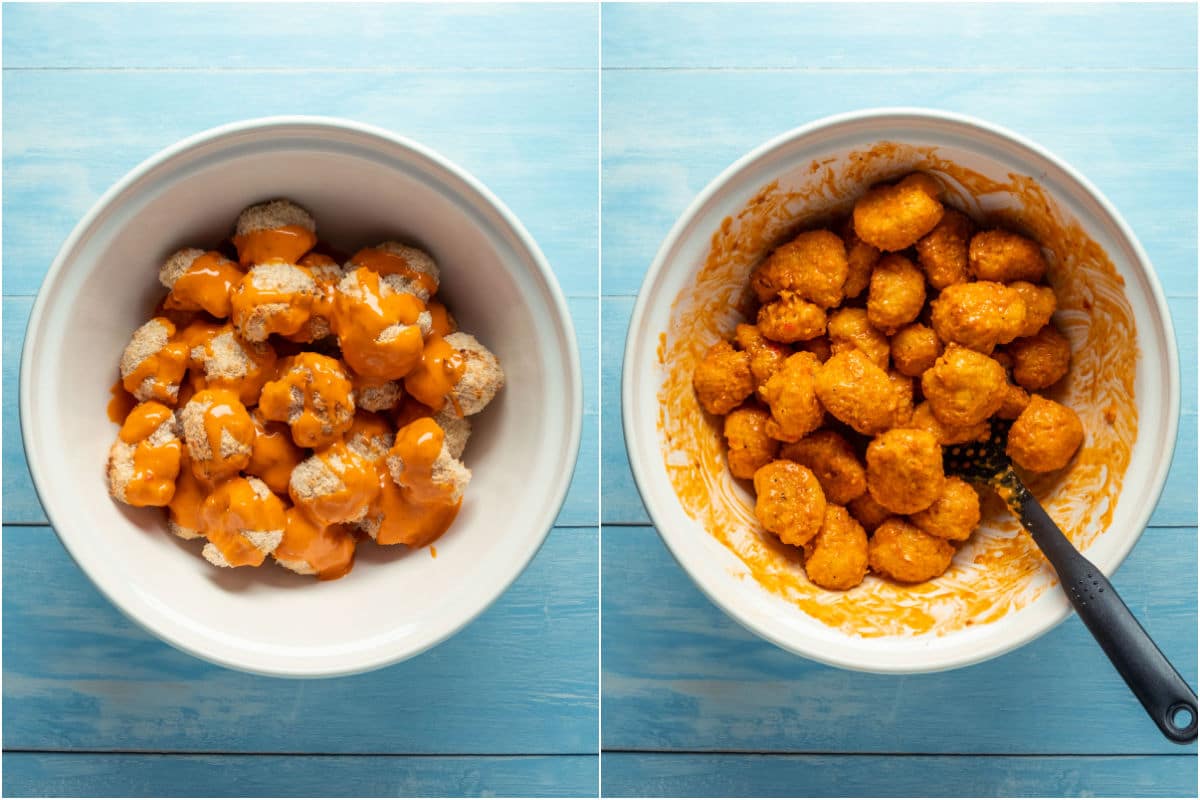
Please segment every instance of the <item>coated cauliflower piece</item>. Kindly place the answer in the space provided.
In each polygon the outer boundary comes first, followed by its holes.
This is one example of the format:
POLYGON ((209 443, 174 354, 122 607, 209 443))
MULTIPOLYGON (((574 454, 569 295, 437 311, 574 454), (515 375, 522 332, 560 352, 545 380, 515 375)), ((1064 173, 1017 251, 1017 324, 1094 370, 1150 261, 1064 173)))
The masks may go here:
POLYGON ((354 381, 354 394, 356 407, 365 411, 374 412, 388 411, 396 407, 404 397, 403 385, 401 381, 388 381, 381 383, 363 383, 354 381))
POLYGON ((868 533, 873 533, 881 524, 892 516, 892 512, 880 505, 868 492, 864 493, 849 503, 847 507, 849 511, 868 533))
POLYGON ((495 355, 485 347, 472 335, 459 331, 446 336, 444 341, 457 352, 463 366, 460 376, 452 385, 450 396, 453 405, 464 417, 480 413, 492 400, 505 383, 504 373, 495 355))
POLYGON ((882 369, 887 370, 890 351, 890 344, 887 337, 870 323, 867 310, 860 308, 842 308, 830 316, 827 329, 832 353, 836 354, 855 349, 861 350, 875 365, 882 369))
POLYGON ((293 264, 317 243, 315 218, 305 209, 288 199, 276 199, 246 207, 236 219, 233 241, 239 256, 239 261, 243 267, 262 264, 272 261, 280 261, 293 264))
POLYGON ((843 286, 844 296, 849 299, 856 298, 866 290, 870 282, 871 275, 881 256, 880 251, 860 239, 854 232, 853 220, 851 218, 843 227, 841 233, 846 249, 848 268, 847 278, 843 286))
POLYGON ((767 433, 767 426, 771 419, 770 413, 758 406, 745 405, 732 411, 725 417, 723 433, 727 444, 727 458, 731 474, 738 478, 752 479, 758 469, 774 460, 779 449, 779 442, 767 433))
POLYGON ((398 274, 380 275, 371 269, 357 268, 348 272, 338 285, 332 310, 333 324, 345 362, 366 381, 379 382, 404 378, 419 363, 425 349, 425 340, 432 335, 433 319, 424 302, 412 290, 412 282, 398 274))
POLYGON ((438 291, 440 284, 440 271, 433 257, 421 249, 390 240, 356 252, 346 264, 347 271, 362 268, 370 269, 380 275, 395 276, 404 282, 398 291, 410 292, 425 302, 438 291))
POLYGON ((892 336, 890 344, 891 359, 897 371, 904 375, 916 378, 932 367, 944 349, 942 342, 933 329, 918 322, 914 322, 901 328, 892 336))
POLYGON ((984 421, 999 410, 1007 395, 1007 375, 1004 369, 996 360, 976 351, 951 343, 932 368, 924 373, 921 380, 922 390, 931 410, 938 420, 950 426, 966 428, 984 421))
POLYGON ((848 275, 848 266, 845 245, 837 235, 825 229, 803 232, 789 242, 775 249, 751 274, 751 285, 761 303, 771 302, 782 290, 789 290, 823 308, 837 306, 843 300, 843 287, 848 275))
POLYGON ((1066 376, 1069 370, 1071 353, 1070 341, 1052 325, 1046 325, 1031 337, 1016 340, 1007 349, 1013 360, 1013 378, 1018 385, 1028 390, 1040 390, 1053 385, 1066 376))
POLYGON ((250 415, 235 393, 225 389, 208 389, 195 393, 180 412, 180 419, 191 465, 197 477, 209 481, 216 481, 233 476, 246 467, 250 461, 256 430, 250 415))
POLYGON ((205 323, 195 323, 182 333, 190 345, 189 362, 193 370, 193 377, 199 377, 198 387, 225 389, 235 392, 243 404, 249 406, 256 405, 263 386, 274 374, 278 357, 268 342, 250 342, 239 337, 231 324, 210 331, 205 323))
POLYGON ((1023 412, 1030 402, 1030 394, 1018 385, 1008 384, 1005 388, 1004 400, 995 415, 1001 419, 1014 420, 1023 412))
POLYGON ((315 522, 299 509, 293 506, 286 511, 284 533, 272 556, 280 566, 301 575, 315 575, 322 580, 330 580, 342 577, 352 569, 357 541, 352 531, 345 525, 322 525, 315 522))
POLYGON ((969 242, 974 232, 974 224, 971 219, 958 210, 947 208, 941 220, 933 229, 915 244, 920 265, 930 285, 939 290, 968 280, 968 252, 969 242))
POLYGON ((794 442, 819 427, 824 419, 824 412, 816 394, 814 378, 822 363, 812 353, 798 352, 788 357, 782 368, 773 375, 764 386, 761 394, 771 411, 771 418, 766 422, 765 430, 768 435, 781 441, 794 442))
POLYGON ((840 434, 831 430, 817 430, 797 442, 784 445, 779 452, 779 457, 795 462, 810 469, 817 478, 829 503, 844 505, 863 494, 867 487, 865 468, 851 444, 840 434))
POLYGON ((985 420, 971 425, 963 426, 950 425, 941 421, 935 416, 930 407, 927 400, 916 406, 910 420, 909 427, 928 431, 933 434, 941 445, 946 446, 961 444, 972 441, 983 441, 990 435, 990 427, 985 420))
POLYGON ((1009 284, 1009 288, 1021 295, 1026 311, 1020 337, 1028 337, 1034 335, 1045 326, 1049 324, 1053 314, 1057 309, 1057 299, 1053 289, 1048 286, 1038 286, 1022 280, 1009 284))
POLYGON ((967 481, 951 476, 946 478, 941 494, 927 509, 911 515, 911 522, 928 534, 952 541, 966 541, 981 522, 980 500, 975 490, 967 481))
POLYGON ((217 251, 204 251, 197 248, 187 248, 177 251, 167 258, 159 272, 160 282, 170 291, 163 304, 167 310, 198 311, 202 310, 216 318, 227 318, 231 312, 231 293, 244 277, 244 273, 235 262, 230 261, 217 251))
POLYGON ((822 335, 825 331, 827 319, 825 311, 818 305, 808 302, 791 290, 783 290, 776 299, 760 307, 757 316, 757 328, 766 337, 776 342, 791 343, 810 339, 822 335))
POLYGON ((756 326, 742 323, 737 325, 735 339, 737 346, 749 356, 749 366, 756 391, 761 391, 762 386, 783 364, 790 352, 788 348, 766 338, 756 326))
POLYGON ((201 527, 209 541, 202 550, 203 557, 216 567, 260 566, 268 555, 273 553, 282 539, 286 523, 284 503, 258 478, 235 477, 223 482, 204 500, 201 510, 201 527))
POLYGON ((881 524, 875 531, 869 543, 868 556, 871 570, 903 583, 920 583, 942 575, 949 567, 957 550, 949 541, 929 534, 902 518, 892 517, 881 524))
POLYGON ((755 390, 755 383, 750 368, 750 356, 744 352, 735 351, 729 342, 723 340, 715 343, 697 366, 693 376, 693 385, 699 402, 708 413, 718 415, 727 414, 743 402, 755 390))
POLYGON ((261 392, 259 406, 265 419, 288 423, 293 440, 299 447, 318 448, 331 444, 350 428, 355 412, 352 384, 346 371, 338 360, 312 352, 304 352, 282 361, 279 378, 266 384, 261 392))
POLYGON ((882 251, 899 251, 910 247, 936 227, 945 212, 938 198, 939 187, 928 176, 913 174, 896 183, 873 187, 855 203, 853 214, 855 232, 861 240, 882 251))
POLYGON ((824 521, 826 502, 818 480, 809 469, 791 461, 777 460, 762 467, 756 472, 753 479, 756 495, 755 515, 765 529, 787 544, 802 546, 816 535, 824 521))
POLYGON ((820 403, 830 414, 862 434, 873 435, 893 427, 901 410, 901 399, 888 373, 878 367, 861 350, 853 349, 832 355, 816 373, 815 390, 820 403))
POLYGON ((331 257, 320 253, 311 252, 297 262, 297 266, 307 269, 313 279, 316 291, 313 300, 309 317, 297 331, 283 337, 291 341, 302 343, 318 342, 332 335, 333 317, 338 287, 345 274, 345 269, 331 257))
POLYGON ((1018 281, 1040 282, 1046 274, 1047 262, 1038 243, 1012 232, 998 229, 982 231, 971 238, 969 249, 969 261, 971 272, 978 280, 1007 282, 1018 281))
POLYGON ((868 491, 879 504, 897 514, 912 514, 929 508, 942 492, 944 481, 942 449, 934 435, 925 430, 896 428, 879 435, 868 446, 866 454, 868 491))
POLYGON ((868 319, 873 327, 889 335, 917 318, 925 305, 925 275, 910 261, 901 255, 890 253, 881 258, 871 277, 867 305, 868 319))
POLYGON ((864 529, 842 506, 827 502, 823 523, 817 534, 804 545, 804 567, 809 580, 825 589, 836 590, 847 590, 860 584, 868 571, 868 538, 864 529))
POLYGON ((263 342, 272 334, 289 335, 298 333, 310 318, 317 293, 317 287, 310 270, 288 262, 272 261, 251 268, 233 290, 231 297, 232 320, 242 338, 252 342, 263 342))
POLYGON ((360 521, 367 513, 379 490, 379 475, 372 462, 341 441, 333 441, 296 466, 291 475, 288 491, 294 504, 320 526, 360 521))
POLYGON ((1085 433, 1078 415, 1068 407, 1034 393, 1027 407, 1014 422, 1009 432, 1006 452, 1016 465, 1034 472, 1047 472, 1061 469, 1067 465, 1083 443, 1085 433))
POLYGON ((141 402, 154 400, 172 407, 177 402, 180 386, 187 369, 188 353, 186 345, 173 339, 176 333, 175 325, 164 317, 155 317, 138 328, 123 352, 120 363, 120 372, 124 389, 141 402))
POLYGON ((243 471, 249 475, 259 478, 275 493, 283 495, 287 493, 293 469, 305 459, 305 452, 293 442, 289 427, 282 422, 266 420, 261 408, 255 408, 251 413, 251 419, 254 425, 255 433, 249 461, 243 471))
POLYGON ((933 328, 944 342, 952 342, 989 355, 996 345, 1009 343, 1020 334, 1024 327, 1027 310, 1021 293, 1001 283, 980 281, 950 285, 931 303, 931 317, 933 328))
POLYGON ((176 417, 171 409, 157 402, 149 401, 137 405, 126 418, 110 451, 107 468, 110 494, 119 501, 136 507, 167 506, 174 495, 176 482, 180 469, 182 447, 176 417))

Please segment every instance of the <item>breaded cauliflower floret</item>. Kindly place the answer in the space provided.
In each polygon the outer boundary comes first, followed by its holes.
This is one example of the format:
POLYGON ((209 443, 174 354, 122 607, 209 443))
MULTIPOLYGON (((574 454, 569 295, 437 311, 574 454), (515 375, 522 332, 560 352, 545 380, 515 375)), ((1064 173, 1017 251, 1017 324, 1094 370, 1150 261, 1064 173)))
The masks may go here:
POLYGON ((277 199, 249 206, 240 213, 235 224, 234 243, 238 251, 240 264, 250 266, 276 260, 293 264, 316 244, 316 225, 313 216, 305 209, 288 199, 277 199))
POLYGON ((399 404, 404 395, 402 382, 398 381, 388 381, 381 384, 367 384, 355 386, 355 399, 357 407, 366 411, 377 412, 391 410, 399 404))
POLYGON ((312 520, 298 508, 292 507, 286 511, 286 525, 283 537, 272 556, 281 567, 302 575, 317 575, 323 579, 332 579, 344 576, 353 565, 357 539, 348 527, 341 525, 320 525, 312 520))
POLYGON ((837 235, 827 230, 816 230, 802 233, 774 250, 751 274, 751 284, 760 302, 766 303, 772 300, 783 290, 790 290, 823 308, 837 306, 843 300, 843 287, 848 274, 848 265, 844 243, 837 235))
POLYGON ((359 410, 356 414, 352 425, 345 435, 345 443, 348 448, 377 466, 382 464, 394 441, 395 429, 386 418, 380 415, 359 410))
POLYGON ((244 276, 231 295, 232 319, 241 336, 250 342, 262 342, 271 334, 289 335, 297 333, 310 318, 317 291, 316 283, 307 268, 284 262, 270 262, 255 266, 244 276))
POLYGON ((954 541, 966 541, 981 522, 981 514, 979 498, 974 488, 968 482, 956 477, 947 477, 940 496, 926 509, 910 516, 911 522, 928 534, 954 541))
POLYGON ((947 540, 926 533, 908 521, 894 516, 880 524, 870 541, 868 554, 871 570, 900 582, 919 583, 940 576, 949 568, 956 551, 955 547, 947 540))
POLYGON ((292 471, 305 457, 305 452, 293 442, 290 430, 286 424, 276 421, 268 421, 259 407, 250 414, 256 430, 249 463, 244 468, 243 472, 261 479, 273 492, 283 495, 287 492, 292 471))
POLYGON ((459 416, 452 407, 447 406, 433 416, 434 420, 444 433, 444 441, 445 447, 450 456, 457 459, 461 458, 471 432, 471 422, 464 416, 459 416))
POLYGON ((969 247, 969 260, 971 272, 978 280, 1006 282, 1019 281, 1040 282, 1046 274, 1047 263, 1040 246, 1032 240, 1006 230, 987 230, 976 234, 971 240, 969 247))
POLYGON ((900 251, 912 246, 922 237, 929 233, 941 220, 944 210, 937 196, 938 189, 931 187, 932 179, 916 173, 895 184, 877 186, 871 189, 855 203, 853 214, 855 232, 861 240, 883 251, 900 251))
POLYGON ((379 275, 366 267, 349 271, 338 285, 333 313, 338 341, 347 364, 365 380, 375 382, 402 379, 420 362, 426 340, 433 331, 433 318, 421 299, 412 293, 406 279, 398 275, 379 275))
POLYGON ((871 277, 867 306, 868 319, 873 327, 889 335, 917 318, 924 306, 925 300, 925 276, 913 263, 903 256, 892 253, 881 258, 871 277))
POLYGON ((762 467, 756 472, 753 479, 756 496, 755 515, 764 528, 787 544, 802 546, 816 535, 824 521, 826 502, 818 480, 808 468, 787 460, 776 460, 762 467))
POLYGON ((800 351, 812 353, 819 361, 823 363, 828 360, 832 353, 832 348, 828 336, 820 336, 809 340, 797 343, 795 346, 796 351, 800 351))
POLYGON ((943 344, 933 329, 920 323, 915 322, 901 328, 892 337, 890 347, 891 357, 897 371, 909 377, 919 377, 934 364, 943 351, 943 344))
POLYGON ((842 506, 827 502, 823 524, 817 534, 804 545, 804 563, 807 576, 815 584, 829 590, 845 590, 861 584, 868 570, 868 538, 864 529, 842 506))
POLYGON ((184 540, 199 538, 204 535, 200 529, 202 504, 213 489, 213 485, 196 477, 185 448, 181 455, 179 473, 175 482, 175 490, 167 508, 168 514, 167 528, 169 533, 184 540))
POLYGON ((843 505, 862 495, 867 489, 865 468, 851 444, 837 432, 830 430, 817 430, 797 442, 784 445, 779 452, 779 458, 794 461, 810 469, 818 479, 827 500, 831 503, 843 505))
POLYGON ((897 427, 907 427, 911 419, 914 408, 914 400, 915 392, 913 379, 895 370, 889 370, 887 374, 897 399, 893 425, 897 427))
POLYGON ((1007 349, 1013 360, 1013 378, 1020 386, 1030 390, 1039 390, 1053 385, 1066 376, 1069 370, 1071 352, 1069 340, 1052 325, 1046 325, 1032 337, 1015 340, 1007 349))
POLYGON ((167 405, 174 406, 177 400, 180 386, 187 368, 187 347, 181 343, 171 341, 176 332, 175 326, 165 317, 155 317, 136 329, 119 362, 123 388, 140 401, 156 400, 167 405))
POLYGON ((217 251, 206 252, 196 248, 186 248, 171 254, 160 268, 159 275, 160 282, 170 291, 164 303, 165 308, 173 310, 196 311, 202 310, 217 318, 227 318, 231 312, 231 292, 243 277, 243 272, 236 263, 229 260, 217 251))
POLYGON ((767 426, 771 419, 770 413, 755 405, 745 405, 734 410, 725 417, 723 433, 727 444, 727 458, 731 474, 738 478, 751 479, 759 468, 774 460, 779 448, 779 442, 767 433, 767 426))
POLYGON ((167 505, 172 499, 180 469, 182 445, 176 418, 172 410, 157 402, 149 401, 140 404, 130 412, 110 450, 107 469, 110 493, 116 500, 138 507, 167 505))
POLYGON ((881 524, 892 516, 892 512, 882 506, 872 498, 869 492, 865 492, 847 505, 849 511, 868 533, 873 533, 881 524))
POLYGON ((735 339, 737 346, 749 356, 749 366, 755 388, 758 392, 766 382, 782 365, 789 354, 788 348, 775 342, 768 340, 756 326, 747 324, 737 324, 735 339))
POLYGON ((1023 412, 1030 402, 1030 394, 1018 385, 1008 384, 1003 402, 995 415, 1001 419, 1014 420, 1023 412))
POLYGON ((249 342, 239 337, 233 327, 227 325, 191 348, 190 361, 196 373, 203 377, 203 385, 207 388, 221 388, 235 391, 244 405, 251 406, 256 405, 263 386, 274 373, 277 358, 273 348, 266 342, 249 342))
POLYGON ((844 297, 852 299, 859 296, 866 290, 870 282, 871 275, 881 256, 878 249, 862 241, 854 232, 853 220, 851 219, 843 226, 841 233, 847 253, 848 273, 843 288, 844 297))
POLYGON ((479 413, 489 404, 500 389, 504 386, 505 376, 496 356, 470 334, 459 331, 445 337, 445 342, 459 352, 465 366, 461 376, 450 391, 452 403, 465 417, 479 413))
POLYGON ((292 501, 317 523, 324 525, 355 522, 364 517, 379 490, 379 474, 371 461, 340 440, 317 451, 293 470, 288 489, 292 501))
POLYGON ((931 411, 942 422, 948 425, 963 428, 981 423, 999 410, 1007 394, 1007 376, 1003 367, 995 360, 978 352, 951 343, 937 360, 934 367, 924 373, 921 380, 922 389, 931 411))
POLYGON ((693 377, 693 386, 700 404, 709 414, 720 415, 727 414, 743 402, 756 389, 750 366, 750 356, 744 352, 735 351, 729 342, 722 340, 714 344, 696 368, 693 377))
POLYGON ((1025 305, 1026 311, 1020 337, 1028 337, 1034 335, 1045 326, 1049 324, 1053 314, 1057 309, 1057 299, 1053 289, 1048 286, 1039 286, 1023 281, 1009 283, 1009 287, 1020 294, 1025 305))
POLYGON ((286 525, 284 504, 263 482, 255 478, 235 477, 220 484, 205 500, 201 510, 202 526, 209 541, 203 548, 202 556, 216 567, 259 566, 279 545, 286 525))
POLYGON ((783 290, 776 299, 760 307, 757 317, 757 329, 766 337, 776 342, 789 343, 810 339, 824 334, 826 326, 826 313, 821 307, 805 300, 790 290, 783 290))
POLYGON ((832 415, 862 434, 873 435, 895 426, 900 409, 898 393, 887 372, 877 366, 860 350, 854 349, 832 355, 818 370, 815 381, 815 391, 822 406, 832 415))
POLYGON ((339 284, 346 274, 344 268, 330 257, 319 253, 310 253, 297 262, 297 266, 307 269, 312 276, 316 289, 310 316, 297 332, 284 336, 287 340, 302 343, 318 342, 332 335, 334 307, 339 284))
POLYGON ((942 446, 947 446, 960 444, 972 441, 982 441, 990 435, 990 427, 986 421, 981 421, 972 425, 964 426, 956 426, 947 424, 938 419, 931 410, 928 401, 924 401, 915 407, 908 427, 930 431, 942 446))
POLYGON ((815 392, 815 376, 822 363, 812 353, 798 352, 788 357, 782 368, 773 375, 764 386, 762 392, 763 400, 770 406, 771 416, 764 429, 768 435, 781 441, 795 442, 820 426, 824 419, 824 412, 815 392))
POLYGON ((1013 424, 1008 435, 1007 452, 1014 463, 1023 468, 1035 472, 1049 472, 1065 467, 1082 444, 1086 434, 1078 415, 1070 408, 1036 394, 1031 397, 1030 403, 1013 424))
POLYGON ((925 430, 896 428, 877 436, 868 447, 866 454, 868 491, 879 504, 897 514, 911 514, 928 508, 941 494, 944 482, 942 449, 934 435, 925 430))
POLYGON ((837 354, 853 349, 861 350, 875 365, 882 369, 887 369, 890 350, 890 345, 886 336, 871 324, 866 310, 861 308, 841 308, 829 317, 828 330, 832 353, 837 354))
MULTIPOLYGON (((434 485, 447 488, 450 502, 458 502, 471 478, 471 471, 457 458, 451 454, 443 431, 443 439, 439 450, 430 468, 428 477, 434 485)), ((412 470, 423 471, 424 465, 407 463, 401 444, 409 425, 397 432, 396 442, 386 459, 387 468, 392 479, 397 486, 404 487, 413 486, 414 477, 419 480, 421 476, 412 474, 412 470)))
POLYGON ((989 355, 997 344, 1006 344, 1016 338, 1024 328, 1027 311, 1021 293, 1000 283, 980 281, 950 285, 931 304, 931 318, 934 330, 945 343, 953 342, 989 355))
POLYGON ((311 352, 304 352, 282 361, 279 379, 265 384, 260 397, 260 408, 265 418, 289 424, 294 442, 300 447, 319 448, 334 442, 351 426, 356 409, 351 382, 342 364, 336 359, 311 352))
POLYGON ((421 249, 389 240, 355 253, 346 264, 347 272, 364 266, 382 275, 393 275, 400 280, 399 290, 409 292, 426 301, 437 292, 440 284, 440 271, 433 257, 421 249))
POLYGON ((948 207, 943 217, 934 229, 916 243, 919 262, 931 286, 939 290, 953 284, 965 282, 968 278, 968 248, 970 239, 974 232, 974 225, 970 218, 961 212, 948 207))
POLYGON ((245 407, 232 391, 221 389, 207 389, 196 393, 180 411, 180 420, 192 467, 197 476, 205 480, 214 481, 235 475, 249 464, 256 432, 253 421, 245 407))

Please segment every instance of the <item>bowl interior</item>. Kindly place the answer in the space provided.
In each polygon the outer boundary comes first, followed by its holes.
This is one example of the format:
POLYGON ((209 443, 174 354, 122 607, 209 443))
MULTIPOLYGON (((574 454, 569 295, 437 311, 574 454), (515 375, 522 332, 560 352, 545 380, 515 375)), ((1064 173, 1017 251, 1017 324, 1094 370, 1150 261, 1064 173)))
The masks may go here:
POLYGON ((1065 473, 1038 481, 1036 489, 1067 532, 1105 573, 1113 571, 1139 537, 1165 480, 1178 416, 1177 354, 1163 295, 1139 245, 1103 200, 1057 160, 1007 134, 964 120, 932 114, 870 114, 814 125, 762 147, 714 181, 672 230, 647 278, 633 316, 626 355, 623 408, 631 462, 647 507, 672 552, 711 598, 747 627, 788 649, 832 664, 874 671, 928 671, 965 665, 1003 652, 1039 635, 1063 619, 1070 608, 1032 544, 999 507, 990 508, 985 527, 959 554, 946 577, 907 589, 872 577, 847 594, 822 591, 805 580, 796 551, 776 545, 755 523, 750 492, 726 473, 718 429, 701 413, 690 390, 691 366, 717 338, 729 335, 740 318, 734 306, 754 265, 779 242, 840 212, 870 184, 920 169, 940 175, 960 208, 1031 234, 1051 250, 1051 278, 1062 307, 1055 320, 1067 331, 1076 354, 1071 377, 1055 394, 1080 412, 1089 431, 1087 449, 1065 473))
POLYGON ((51 521, 76 560, 118 606, 159 635, 184 649, 222 664, 272 674, 317 675, 360 671, 414 654, 455 632, 486 607, 516 577, 544 540, 566 492, 578 446, 580 411, 579 367, 570 323, 554 280, 525 231, 469 179, 425 151, 370 132, 331 124, 267 124, 236 129, 186 145, 118 190, 66 247, 42 289, 30 323, 22 375, 22 419, 31 469, 51 521), (227 234, 241 207, 276 196, 291 197, 313 211, 321 238, 346 251, 387 238, 409 239, 430 251, 442 268, 443 298, 461 325, 496 352, 507 374, 507 385, 475 424, 464 458, 474 474, 457 521, 432 551, 362 545, 352 574, 340 581, 318 582, 272 567, 255 570, 215 570, 199 557, 199 543, 178 541, 166 533, 162 512, 126 508, 108 498, 103 466, 116 429, 104 412, 123 347, 163 293, 155 273, 164 256, 182 246, 213 246, 227 234))

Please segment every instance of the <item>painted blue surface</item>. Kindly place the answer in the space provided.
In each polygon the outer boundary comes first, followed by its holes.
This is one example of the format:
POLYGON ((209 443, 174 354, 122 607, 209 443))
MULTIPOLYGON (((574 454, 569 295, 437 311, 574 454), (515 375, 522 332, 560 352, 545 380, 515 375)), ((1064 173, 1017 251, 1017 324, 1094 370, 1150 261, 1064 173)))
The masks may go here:
POLYGON ((4 6, 3 234, 4 700, 5 794, 370 795, 589 795, 597 789, 598 385, 597 61, 599 9, 595 6, 273 5, 232 4, 221 6, 4 6), (367 675, 316 682, 273 680, 220 669, 169 648, 137 628, 100 597, 58 544, 32 491, 15 421, 18 359, 28 312, 46 269, 69 230, 106 188, 137 163, 184 136, 227 121, 281 113, 328 114, 376 124, 428 144, 475 174, 515 211, 547 255, 569 302, 585 367, 585 422, 580 460, 557 526, 530 567, 493 607, 455 638, 413 660, 367 675))
POLYGON ((1196 9, 1189 5, 698 5, 607 4, 603 7, 602 170, 602 360, 603 588, 602 743, 604 791, 617 795, 1196 795, 1196 747, 1178 748, 1162 739, 1076 618, 1015 653, 969 669, 929 676, 883 677, 834 670, 789 654, 749 634, 708 602, 663 548, 639 500, 618 433, 621 353, 629 316, 646 269, 673 222, 705 185, 742 154, 779 133, 827 115, 875 106, 918 105, 976 115, 1033 138, 1081 170, 1115 203, 1145 245, 1167 292, 1181 349, 1183 413, 1170 480, 1148 531, 1114 579, 1123 596, 1194 687, 1196 680, 1196 334, 1196 9))

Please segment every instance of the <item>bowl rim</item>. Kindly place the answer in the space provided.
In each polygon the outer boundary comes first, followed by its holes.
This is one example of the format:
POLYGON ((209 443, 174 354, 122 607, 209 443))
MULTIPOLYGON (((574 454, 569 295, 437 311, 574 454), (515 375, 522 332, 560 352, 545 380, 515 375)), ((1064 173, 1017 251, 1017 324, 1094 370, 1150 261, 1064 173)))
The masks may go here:
POLYGON ((164 147, 128 171, 93 203, 64 241, 41 282, 24 333, 18 379, 18 411, 22 445, 34 489, 52 530, 77 566, 108 601, 128 619, 176 649, 219 666, 269 677, 296 678, 328 678, 360 674, 389 666, 421 654, 457 634, 496 602, 525 571, 547 538, 566 499, 578 460, 582 437, 583 389, 578 342, 566 298, 545 255, 516 215, 472 173, 426 145, 381 127, 340 117, 312 115, 275 115, 234 121, 197 132, 164 147), (310 133, 333 132, 358 134, 408 151, 460 181, 500 218, 533 264, 562 329, 568 373, 564 376, 571 406, 567 412, 564 462, 570 465, 546 491, 547 502, 529 528, 541 530, 518 556, 515 570, 496 586, 494 593, 454 625, 409 650, 374 651, 374 658, 328 667, 284 666, 269 668, 191 646, 166 626, 152 623, 114 597, 72 547, 69 537, 61 535, 53 508, 41 486, 45 479, 39 457, 28 445, 32 438, 34 399, 28 375, 39 343, 29 334, 39 327, 51 298, 46 290, 58 277, 82 240, 115 199, 153 170, 194 149, 244 134, 283 130, 310 133))
POLYGON ((644 344, 635 334, 642 326, 651 306, 649 292, 689 224, 722 188, 744 170, 796 140, 838 126, 865 121, 888 123, 907 121, 947 123, 992 134, 1055 165, 1101 208, 1134 254, 1137 269, 1144 275, 1155 311, 1160 315, 1167 358, 1164 367, 1166 382, 1162 388, 1168 407, 1164 437, 1171 442, 1151 473, 1147 501, 1136 513, 1134 532, 1118 549, 1106 574, 1115 574, 1143 533, 1165 487, 1177 443, 1180 412, 1180 382, 1179 353, 1172 318, 1159 277, 1138 238, 1118 210, 1090 180, 1064 160, 1033 141, 1006 128, 972 116, 934 108, 897 106, 869 108, 826 116, 774 136, 742 155, 711 180, 682 212, 666 235, 645 275, 630 318, 623 355, 621 395, 621 416, 627 457, 640 497, 660 538, 677 563, 712 603, 752 633, 791 653, 842 669, 880 674, 913 674, 938 672, 974 665, 1016 650, 1054 629, 1075 612, 1065 600, 1044 623, 995 644, 983 643, 972 652, 958 657, 909 656, 889 664, 869 663, 851 653, 847 657, 821 652, 821 643, 809 648, 778 634, 749 612, 723 600, 718 587, 688 569, 683 551, 664 530, 667 520, 649 494, 649 465, 640 462, 628 432, 635 430, 635 352, 644 344))

